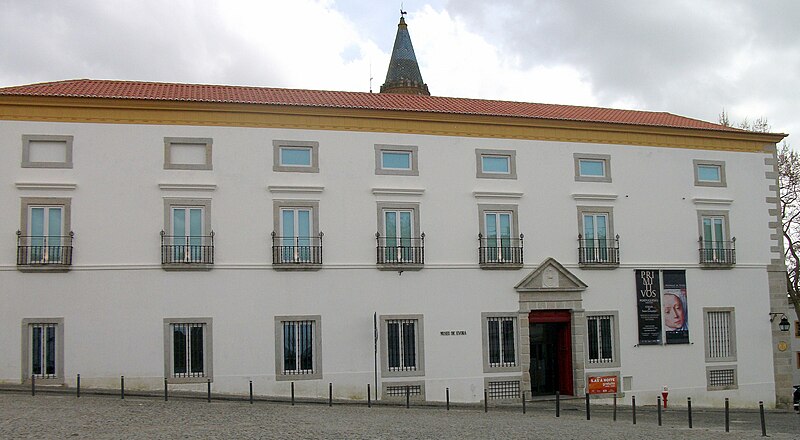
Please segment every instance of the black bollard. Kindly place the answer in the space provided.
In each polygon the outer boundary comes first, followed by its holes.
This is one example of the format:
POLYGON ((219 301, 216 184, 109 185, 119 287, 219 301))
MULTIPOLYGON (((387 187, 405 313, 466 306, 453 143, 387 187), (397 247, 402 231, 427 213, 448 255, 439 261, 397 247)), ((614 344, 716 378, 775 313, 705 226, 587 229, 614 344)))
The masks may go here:
POLYGON ((122 375, 120 381, 120 395, 122 400, 124 400, 125 396, 125 390, 124 375, 122 375))
POLYGON ((450 387, 446 388, 446 410, 449 411, 450 407, 450 395, 449 388, 450 387))
POLYGON ((617 393, 614 393, 613 400, 613 421, 617 421, 617 393))
POLYGON ((587 420, 591 420, 590 411, 590 397, 589 393, 586 393, 585 396, 586 417, 587 420))
POLYGON ((557 418, 560 417, 560 392, 558 391, 556 391, 556 416, 557 418))
POLYGON ((249 382, 249 403, 252 404, 253 404, 253 384, 251 379, 249 382))
POLYGON ((210 403, 211 401, 211 382, 209 377, 207 380, 207 402, 210 403))
POLYGON ((168 385, 167 378, 164 378, 164 400, 165 402, 168 401, 168 385))
POLYGON ((658 422, 658 426, 662 426, 662 419, 661 402, 661 398, 659 395, 657 398, 657 406, 658 422))
POLYGON ((526 406, 525 391, 522 391, 522 408, 523 414, 526 414, 526 406))
POLYGON ((729 408, 729 398, 725 398, 725 432, 730 432, 730 427, 729 408))
POLYGON ((370 384, 367 384, 367 398, 368 408, 371 408, 371 393, 370 384))
POLYGON ((691 397, 687 397, 688 420, 688 425, 690 429, 693 427, 692 418, 692 416, 691 397))
POLYGON ((31 375, 31 395, 34 396, 35 396, 35 375, 31 375))
POLYGON ((636 401, 635 396, 632 396, 632 421, 635 426, 636 424, 636 401))
POLYGON ((486 389, 484 389, 484 408, 486 414, 488 411, 488 393, 486 389))
POLYGON ((332 383, 329 383, 329 407, 333 406, 332 405, 332 383))
POLYGON ((81 383, 80 378, 80 374, 77 374, 77 380, 76 393, 76 397, 79 398, 80 396, 80 385, 81 383))
POLYGON ((762 436, 765 437, 767 436, 766 430, 765 417, 763 401, 759 401, 760 419, 761 424, 762 436))
POLYGON ((410 406, 410 386, 406 385, 405 389, 406 399, 406 408, 408 409, 410 406))
POLYGON ((294 406, 295 402, 295 393, 294 382, 291 382, 291 405, 294 406))

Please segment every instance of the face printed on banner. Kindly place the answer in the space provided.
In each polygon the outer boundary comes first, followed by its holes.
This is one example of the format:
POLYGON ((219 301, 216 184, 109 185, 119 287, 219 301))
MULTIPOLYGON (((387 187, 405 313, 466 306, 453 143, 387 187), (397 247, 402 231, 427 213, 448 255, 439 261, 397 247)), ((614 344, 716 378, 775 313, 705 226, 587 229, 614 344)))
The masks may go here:
POLYGON ((665 293, 663 299, 663 311, 664 323, 669 330, 674 330, 683 329, 685 322, 685 314, 682 302, 678 296, 670 293, 665 293))

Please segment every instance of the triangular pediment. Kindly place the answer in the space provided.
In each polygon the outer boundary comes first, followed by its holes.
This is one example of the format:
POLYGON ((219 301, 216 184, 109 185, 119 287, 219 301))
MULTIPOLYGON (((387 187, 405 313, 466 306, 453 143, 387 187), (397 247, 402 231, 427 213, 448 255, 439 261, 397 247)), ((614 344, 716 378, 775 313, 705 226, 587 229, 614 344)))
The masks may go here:
POLYGON ((553 258, 551 257, 543 261, 538 268, 534 270, 518 283, 514 288, 519 292, 566 292, 583 291, 588 286, 553 258))

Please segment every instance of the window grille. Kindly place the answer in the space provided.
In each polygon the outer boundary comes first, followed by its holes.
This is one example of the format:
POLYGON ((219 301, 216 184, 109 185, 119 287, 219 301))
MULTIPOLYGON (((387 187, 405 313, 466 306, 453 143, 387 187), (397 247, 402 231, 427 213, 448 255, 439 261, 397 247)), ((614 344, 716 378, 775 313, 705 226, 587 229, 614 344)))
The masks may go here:
POLYGON ((593 364, 610 363, 614 361, 613 348, 613 315, 599 315, 587 317, 588 329, 589 363, 593 364))
POLYGON ((176 323, 171 324, 173 344, 173 377, 183 378, 194 377, 205 377, 205 323, 176 323))
POLYGON ((290 375, 314 374, 314 331, 315 322, 312 320, 305 320, 301 321, 282 321, 283 333, 283 374, 290 375))
POLYGON ((416 334, 416 319, 387 320, 387 345, 388 363, 389 371, 417 371, 416 334))
POLYGON ((38 378, 56 378, 56 324, 37 324, 30 324, 31 346, 31 374, 38 378))
POLYGON ((508 317, 487 317, 488 335, 489 367, 511 367, 516 366, 516 350, 514 324, 516 318, 508 317))
POLYGON ((489 399, 512 399, 520 397, 520 381, 517 380, 513 381, 497 381, 489 382, 487 391, 489 399))
POLYGON ((707 314, 707 323, 708 327, 707 332, 707 341, 710 359, 729 358, 733 357, 731 342, 730 325, 731 312, 727 311, 709 311, 707 314))
POLYGON ((410 396, 420 396, 422 393, 422 389, 421 385, 390 385, 386 387, 386 397, 404 397, 406 394, 406 388, 410 396))
POLYGON ((736 378, 735 369, 715 369, 708 372, 709 387, 724 387, 729 386, 736 385, 736 378))

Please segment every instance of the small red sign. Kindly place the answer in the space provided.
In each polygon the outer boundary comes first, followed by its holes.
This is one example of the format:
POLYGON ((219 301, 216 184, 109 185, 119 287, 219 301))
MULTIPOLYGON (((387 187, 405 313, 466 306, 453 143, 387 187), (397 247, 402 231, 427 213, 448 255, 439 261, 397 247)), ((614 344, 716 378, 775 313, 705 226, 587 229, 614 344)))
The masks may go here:
POLYGON ((602 394, 617 393, 618 387, 618 383, 617 376, 590 376, 588 385, 589 394, 602 394))

